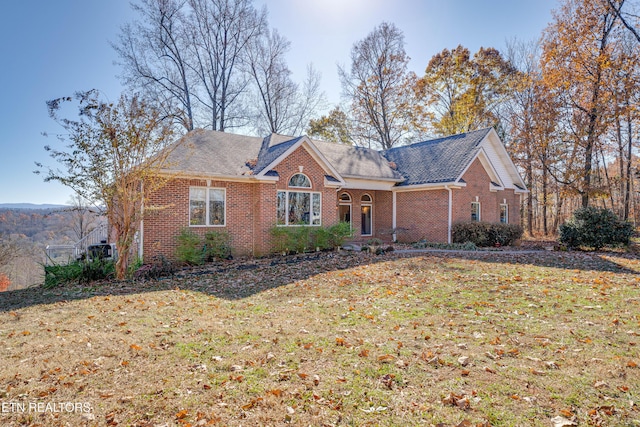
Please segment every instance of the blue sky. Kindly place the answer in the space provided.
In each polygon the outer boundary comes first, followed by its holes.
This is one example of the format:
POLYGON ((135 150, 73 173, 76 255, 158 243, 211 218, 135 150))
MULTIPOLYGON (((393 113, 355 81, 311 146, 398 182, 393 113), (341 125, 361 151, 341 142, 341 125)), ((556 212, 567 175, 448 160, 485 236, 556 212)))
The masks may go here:
MULTIPOLYGON (((34 174, 36 161, 51 164, 43 145, 58 143, 56 139, 42 137, 43 131, 54 134, 62 129, 47 116, 46 100, 69 95, 79 90, 98 89, 110 99, 116 101, 122 89, 118 77, 120 70, 113 62, 118 58, 108 42, 116 40, 121 25, 134 19, 128 0, 25 0, 6 2, 0 22, 0 56, 3 60, 0 69, 0 81, 3 87, 0 114, 0 203, 67 203, 72 191, 56 183, 44 183, 41 177, 34 174)), ((407 52, 411 58, 410 68, 420 76, 433 55, 445 48, 451 49, 461 43, 475 53, 480 46, 503 50, 508 39, 535 40, 551 20, 551 10, 558 7, 558 0, 349 0, 254 0, 257 6, 267 5, 269 15, 269 23, 292 42, 288 58, 294 79, 301 80, 309 63, 322 73, 322 87, 331 103, 340 101, 340 88, 336 65, 349 66, 349 52, 354 42, 362 39, 376 26, 385 21, 393 23, 404 32, 407 52)))

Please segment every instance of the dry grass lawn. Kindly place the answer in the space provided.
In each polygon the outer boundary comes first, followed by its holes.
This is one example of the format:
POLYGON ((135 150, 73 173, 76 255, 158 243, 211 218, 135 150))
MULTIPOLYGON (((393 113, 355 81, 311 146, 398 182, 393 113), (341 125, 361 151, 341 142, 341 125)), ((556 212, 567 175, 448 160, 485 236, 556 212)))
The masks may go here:
POLYGON ((30 289, 0 295, 0 425, 199 426, 205 425, 398 426, 640 426, 640 261, 631 255, 544 252, 512 254, 480 252, 466 254, 438 253, 373 255, 358 253, 333 253, 210 266, 165 280, 68 287, 50 290, 30 289))

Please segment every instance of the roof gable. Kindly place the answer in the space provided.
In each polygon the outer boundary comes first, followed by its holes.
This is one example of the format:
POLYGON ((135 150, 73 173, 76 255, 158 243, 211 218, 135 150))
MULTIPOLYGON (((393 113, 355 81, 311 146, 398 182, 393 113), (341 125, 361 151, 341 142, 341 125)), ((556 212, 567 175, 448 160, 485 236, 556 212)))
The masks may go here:
POLYGON ((271 146, 271 140, 274 134, 264 139, 262 145, 257 164, 254 170, 254 174, 258 177, 263 176, 278 165, 282 161, 297 149, 302 146, 328 175, 332 176, 337 182, 344 183, 342 176, 317 148, 308 137, 304 136, 295 138, 282 142, 274 139, 276 144, 271 146))

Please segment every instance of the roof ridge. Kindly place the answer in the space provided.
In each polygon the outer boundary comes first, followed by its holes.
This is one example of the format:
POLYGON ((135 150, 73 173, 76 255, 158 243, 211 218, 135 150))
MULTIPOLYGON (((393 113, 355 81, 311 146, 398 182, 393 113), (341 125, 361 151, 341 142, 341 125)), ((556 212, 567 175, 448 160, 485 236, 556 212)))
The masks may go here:
POLYGON ((388 152, 392 150, 404 149, 405 148, 416 147, 433 144, 441 142, 458 137, 464 137, 474 134, 479 133, 484 131, 488 133, 493 127, 488 127, 484 128, 466 132, 460 133, 446 136, 418 142, 412 144, 395 147, 390 148, 381 152, 388 152))

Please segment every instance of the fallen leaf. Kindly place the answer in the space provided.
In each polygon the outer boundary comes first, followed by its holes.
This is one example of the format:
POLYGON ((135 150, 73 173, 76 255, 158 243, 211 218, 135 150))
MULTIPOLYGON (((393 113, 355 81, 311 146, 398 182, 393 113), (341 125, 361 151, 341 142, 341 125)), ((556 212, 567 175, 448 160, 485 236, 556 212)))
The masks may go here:
POLYGON ((554 427, 576 426, 577 426, 577 423, 561 416, 557 416, 549 420, 552 422, 553 426, 554 427))

